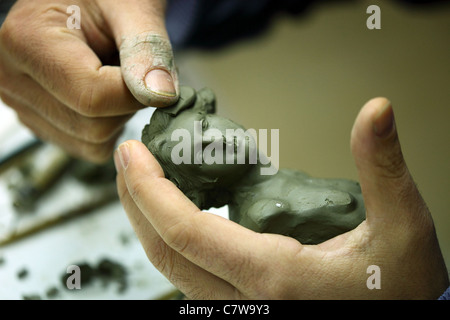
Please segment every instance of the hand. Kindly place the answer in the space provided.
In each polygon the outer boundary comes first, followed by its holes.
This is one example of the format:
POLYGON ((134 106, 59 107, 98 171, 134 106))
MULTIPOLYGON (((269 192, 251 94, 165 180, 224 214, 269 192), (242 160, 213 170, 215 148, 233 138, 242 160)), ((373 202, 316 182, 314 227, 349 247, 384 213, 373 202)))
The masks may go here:
POLYGON ((368 102, 357 117, 351 136, 351 146, 358 170, 367 212, 367 219, 355 229, 318 245, 303 245, 294 239, 280 235, 256 233, 222 217, 202 212, 175 187, 169 180, 165 179, 161 167, 141 142, 129 141, 121 144, 115 155, 118 191, 123 205, 148 257, 155 267, 189 298, 212 299, 252 298, 257 299, 368 299, 372 298, 393 299, 426 298, 437 299, 448 286, 448 277, 436 236, 431 216, 412 179, 403 158, 396 130, 392 107, 385 98, 377 98, 368 102), (368 289, 367 282, 371 274, 366 272, 371 264, 379 267, 380 289, 368 289))
POLYGON ((56 143, 73 155, 95 162, 102 162, 111 156, 116 141, 125 123, 136 111, 145 106, 161 107, 173 104, 178 98, 178 82, 171 48, 164 22, 165 0, 134 0, 120 1, 98 0, 42 0, 38 1, 18 0, 9 13, 0 31, 0 98, 16 111, 20 120, 41 138, 56 143), (68 29, 67 21, 71 15, 66 11, 71 4, 80 7, 81 29, 68 29), (114 65, 120 52, 120 68, 114 65))

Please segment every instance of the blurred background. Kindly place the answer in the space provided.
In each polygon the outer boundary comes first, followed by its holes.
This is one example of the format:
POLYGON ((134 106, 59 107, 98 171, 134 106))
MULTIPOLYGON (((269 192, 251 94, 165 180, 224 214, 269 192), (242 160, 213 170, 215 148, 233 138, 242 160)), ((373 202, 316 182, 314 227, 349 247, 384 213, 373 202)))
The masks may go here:
MULTIPOLYGON (((280 129, 280 167, 301 170, 318 177, 358 179, 349 144, 352 125, 361 107, 372 97, 384 96, 392 101, 403 152, 410 170, 433 216, 446 264, 450 267, 450 160, 450 103, 450 5, 412 6, 393 1, 329 1, 319 3, 298 15, 277 14, 262 34, 214 49, 183 49, 175 52, 181 83, 199 89, 206 86, 214 90, 217 97, 218 113, 231 119, 247 128, 262 129, 280 129), (376 3, 381 9, 381 30, 370 30, 366 27, 367 7, 376 3)), ((163 299, 174 297, 174 288, 151 266, 138 242, 114 193, 114 179, 108 179, 108 167, 102 184, 83 180, 74 174, 82 164, 67 160, 55 150, 55 161, 66 161, 60 174, 64 179, 54 184, 48 193, 31 209, 17 210, 15 188, 26 175, 19 160, 0 168, 0 299, 40 298, 45 299, 163 299), (68 265, 87 264, 96 278, 83 290, 69 293, 61 280, 68 265), (125 271, 127 282, 124 290, 122 279, 125 271)), ((32 134, 17 121, 14 113, 7 107, 0 104, 0 160, 16 146, 36 143, 32 134)), ((149 108, 140 112, 132 119, 119 143, 129 138, 140 139, 140 131, 148 121, 153 109, 149 108)), ((220 208, 212 212, 226 216, 226 208, 220 208)), ((38 154, 30 153, 32 159, 37 159, 38 154)), ((43 146, 36 144, 36 151, 43 146)))

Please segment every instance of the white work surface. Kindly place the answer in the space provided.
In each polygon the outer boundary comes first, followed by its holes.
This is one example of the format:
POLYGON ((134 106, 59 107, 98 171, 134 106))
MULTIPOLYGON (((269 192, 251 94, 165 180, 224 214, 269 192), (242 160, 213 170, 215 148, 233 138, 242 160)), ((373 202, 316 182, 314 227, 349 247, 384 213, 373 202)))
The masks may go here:
MULTIPOLYGON (((148 260, 142 247, 133 230, 119 201, 116 200, 92 212, 53 226, 6 245, 0 246, 0 299, 22 299, 27 296, 38 296, 43 299, 158 299, 171 293, 175 289, 153 266, 148 260), (95 281, 77 290, 68 290, 61 279, 68 266, 79 263, 88 263, 94 266, 104 258, 120 263, 127 271, 127 288, 120 293, 116 282, 105 283, 95 281), (48 297, 47 292, 50 288, 57 288, 58 293, 53 297, 48 297), (18 276, 21 270, 27 270, 27 275, 23 277, 18 276)), ((15 114, 0 101, 0 157, 9 152, 12 147, 23 141, 29 140, 32 136, 17 120, 15 114)), ((42 201, 38 209, 39 212, 54 211, 55 208, 67 206, 70 201, 75 202, 90 193, 72 181, 65 181, 42 201)), ((16 220, 11 198, 4 175, 0 173, 0 239, 16 220)), ((149 108, 140 112, 130 121, 120 142, 126 139, 139 139, 141 130, 148 121, 153 110, 149 108)), ((227 217, 227 207, 209 211, 227 217)))

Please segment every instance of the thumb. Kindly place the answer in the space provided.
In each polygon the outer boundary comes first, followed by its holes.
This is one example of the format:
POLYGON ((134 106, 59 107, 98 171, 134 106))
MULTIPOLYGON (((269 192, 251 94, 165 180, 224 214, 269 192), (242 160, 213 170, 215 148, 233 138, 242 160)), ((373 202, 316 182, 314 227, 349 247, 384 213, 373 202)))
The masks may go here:
POLYGON ((128 0, 126 1, 104 1, 105 5, 104 12, 112 31, 119 49, 122 74, 124 80, 128 88, 136 99, 141 103, 147 106, 161 107, 173 104, 179 99, 178 78, 172 49, 165 26, 165 0, 128 0))
POLYGON ((387 227, 401 224, 406 225, 420 223, 422 219, 428 218, 429 212, 411 176, 404 160, 396 128, 393 110, 390 102, 384 98, 374 98, 365 104, 358 115, 353 128, 351 138, 351 147, 357 168, 366 208, 367 222, 375 226, 387 227))

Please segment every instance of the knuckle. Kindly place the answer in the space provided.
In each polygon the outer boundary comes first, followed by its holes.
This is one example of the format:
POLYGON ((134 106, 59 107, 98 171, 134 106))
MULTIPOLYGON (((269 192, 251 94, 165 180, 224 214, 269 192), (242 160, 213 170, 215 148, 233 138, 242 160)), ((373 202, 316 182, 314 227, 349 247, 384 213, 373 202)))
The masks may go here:
POLYGON ((7 105, 14 109, 14 102, 10 97, 10 96, 0 89, 0 99, 7 105))
MULTIPOLYGON (((114 145, 110 143, 100 144, 93 144, 81 142, 79 145, 75 146, 71 153, 76 157, 84 159, 93 163, 100 164, 104 164, 110 159, 114 149, 114 145)), ((62 145, 63 148, 67 148, 66 146, 62 145)))
POLYGON ((110 153, 106 154, 95 154, 93 155, 89 154, 90 155, 83 154, 80 156, 75 153, 74 156, 84 159, 95 164, 103 164, 107 162, 111 155, 110 153))
POLYGON ((4 21, 0 29, 0 47, 5 50, 19 54, 21 54, 23 50, 22 49, 31 44, 36 44, 36 41, 33 36, 34 32, 29 32, 34 30, 35 25, 30 23, 24 23, 24 21, 29 21, 29 13, 24 10, 11 10, 4 21))
POLYGON ((184 287, 186 287, 184 290, 187 298, 193 300, 212 300, 217 299, 218 294, 221 295, 214 288, 210 288, 207 284, 200 282, 194 277, 188 278, 186 276, 186 281, 184 287))
POLYGON ((95 122, 88 121, 87 124, 88 125, 85 131, 85 139, 93 143, 99 144, 111 140, 117 131, 119 129, 108 122, 96 120, 95 122))
POLYGON ((98 105, 98 101, 94 101, 94 86, 86 85, 81 83, 78 87, 78 94, 75 103, 74 108, 77 112, 86 117, 93 117, 98 116, 98 111, 97 113, 98 105))
POLYGON ((12 11, 7 17, 3 23, 3 24, 0 29, 0 43, 5 46, 8 46, 12 41, 15 37, 13 36, 16 32, 17 27, 21 24, 16 20, 16 16, 12 11))
POLYGON ((4 62, 0 60, 0 92, 5 90, 10 84, 10 80, 7 74, 4 69, 3 63, 4 62))
POLYGON ((238 288, 246 288, 246 295, 254 297, 267 297, 267 284, 265 280, 265 266, 259 265, 256 259, 250 255, 239 255, 234 258, 228 257, 224 263, 226 263, 224 268, 225 272, 225 278, 233 278, 233 284, 238 288), (264 275, 259 278, 255 282, 255 275, 264 275))
MULTIPOLYGON (((295 252, 292 252, 288 261, 284 267, 276 263, 255 263, 255 259, 248 257, 242 260, 234 272, 239 272, 241 278, 240 280, 242 285, 251 290, 252 291, 248 294, 259 299, 291 299, 297 290, 296 284, 292 279, 296 277, 298 270, 299 269, 293 270, 288 266, 296 265, 298 260, 295 257, 295 252), (255 282, 255 275, 258 275, 258 280, 255 282)), ((283 243, 277 241, 276 245, 271 247, 271 251, 274 257, 280 256, 280 254, 285 255, 286 253, 283 243)), ((266 235, 262 235, 264 240, 265 236, 266 235)))
POLYGON ((147 252, 147 256, 156 269, 160 271, 168 280, 176 286, 185 288, 186 293, 190 298, 197 299, 208 296, 205 289, 197 280, 193 273, 191 265, 185 261, 183 261, 183 257, 178 254, 177 252, 170 248, 162 238, 160 238, 154 242, 147 252))
POLYGON ((170 280, 169 276, 173 273, 173 269, 171 266, 171 262, 172 260, 169 253, 169 249, 164 241, 160 237, 157 241, 152 244, 151 250, 146 250, 147 256, 156 269, 157 269, 162 273, 168 276, 169 280, 170 280))
POLYGON ((195 217, 204 213, 200 211, 191 213, 184 219, 178 219, 162 230, 161 235, 167 245, 182 255, 187 255, 192 259, 196 259, 200 255, 205 254, 205 250, 209 249, 202 245, 201 253, 198 245, 205 238, 201 239, 200 238, 205 235, 201 233, 199 229, 201 227, 195 217))
POLYGON ((132 179, 131 183, 128 187, 130 195, 136 203, 140 203, 141 201, 140 200, 141 198, 146 196, 147 188, 147 182, 140 178, 136 178, 138 179, 132 179))
POLYGON ((267 270, 263 273, 259 273, 262 275, 258 280, 259 281, 254 281, 248 284, 248 287, 252 286, 252 295, 260 299, 284 299, 288 298, 287 292, 290 292, 289 288, 291 288, 292 283, 291 279, 287 279, 280 274, 278 270, 273 271, 267 270))
POLYGON ((405 164, 402 152, 398 144, 397 146, 391 153, 385 154, 378 154, 377 159, 376 165, 380 170, 383 177, 393 179, 397 179, 401 178, 405 176, 407 172, 407 168, 405 164))
POLYGON ((188 299, 193 300, 211 300, 213 295, 209 292, 203 287, 195 284, 191 285, 188 290, 184 290, 187 292, 185 294, 188 299))
POLYGON ((165 240, 166 244, 181 254, 185 254, 190 247, 190 244, 194 242, 194 238, 193 235, 195 234, 190 227, 185 221, 178 221, 164 230, 161 234, 161 237, 165 240))
POLYGON ((73 136, 89 143, 99 144, 111 142, 115 142, 123 128, 127 119, 124 117, 100 117, 96 118, 88 117, 82 115, 68 107, 64 106, 66 110, 62 114, 59 109, 51 108, 43 108, 41 111, 48 113, 44 117, 55 120, 57 125, 59 125, 61 130, 62 130, 73 136))
POLYGON ((128 197, 129 193, 128 189, 123 185, 118 182, 119 177, 117 174, 116 179, 117 191, 119 198, 122 201, 128 197))
POLYGON ((298 288, 294 284, 291 278, 283 277, 278 273, 273 277, 266 281, 264 288, 268 292, 267 288, 271 288, 269 292, 270 299, 282 299, 280 300, 292 299, 297 291, 298 288))

